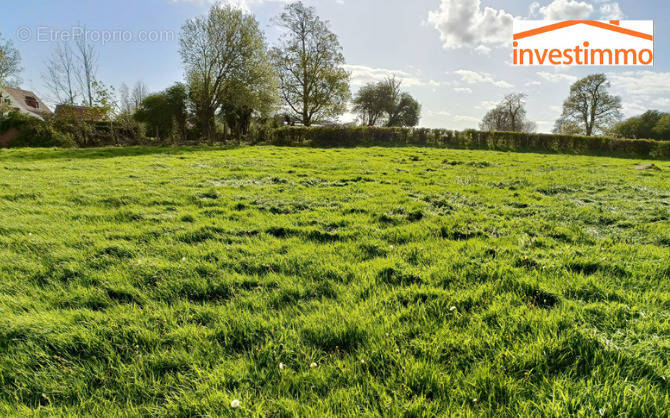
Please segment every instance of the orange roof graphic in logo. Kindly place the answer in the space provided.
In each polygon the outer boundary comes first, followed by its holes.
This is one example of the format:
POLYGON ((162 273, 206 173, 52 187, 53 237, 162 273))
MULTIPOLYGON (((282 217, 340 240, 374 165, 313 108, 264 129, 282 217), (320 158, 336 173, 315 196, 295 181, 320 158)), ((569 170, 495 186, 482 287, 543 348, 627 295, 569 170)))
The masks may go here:
POLYGON ((579 24, 584 24, 620 33, 653 41, 653 35, 648 34, 620 27, 619 25, 619 21, 610 21, 609 24, 598 21, 584 20, 568 20, 566 21, 560 22, 542 27, 514 34, 513 39, 517 40, 537 35, 572 26, 579 24))

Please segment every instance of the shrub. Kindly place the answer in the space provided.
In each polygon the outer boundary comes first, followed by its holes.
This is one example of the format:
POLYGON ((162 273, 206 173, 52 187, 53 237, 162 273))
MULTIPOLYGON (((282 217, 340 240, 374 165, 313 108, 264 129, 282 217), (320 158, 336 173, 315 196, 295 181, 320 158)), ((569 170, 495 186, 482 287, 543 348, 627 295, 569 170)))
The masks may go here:
POLYGON ((18 112, 12 112, 0 120, 0 134, 7 132, 12 129, 16 129, 17 135, 10 139, 7 145, 10 147, 74 147, 75 143, 72 136, 63 133, 56 129, 49 123, 28 115, 22 114, 18 112))

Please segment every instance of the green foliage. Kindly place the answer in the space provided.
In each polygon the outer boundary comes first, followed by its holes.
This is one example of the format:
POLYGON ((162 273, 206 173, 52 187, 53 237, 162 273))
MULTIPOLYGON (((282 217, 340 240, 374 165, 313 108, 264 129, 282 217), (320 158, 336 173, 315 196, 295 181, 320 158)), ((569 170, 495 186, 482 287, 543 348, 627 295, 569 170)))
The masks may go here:
POLYGON ((19 51, 15 48, 10 40, 3 40, 2 34, 0 32, 0 87, 4 86, 9 83, 16 84, 16 78, 22 69, 21 66, 21 57, 19 51))
MULTIPOLYGON (((519 94, 509 94, 505 96, 501 102, 492 109, 486 113, 480 125, 480 129, 484 131, 530 132, 536 131, 536 124, 528 120, 525 105, 526 94, 521 93, 519 94)), ((574 132, 579 134, 579 131, 574 132)))
POLYGON ((351 95, 349 86, 350 76, 344 69, 345 60, 338 38, 329 28, 327 23, 318 17, 314 8, 305 6, 302 2, 298 1, 287 5, 277 19, 278 25, 285 31, 280 38, 280 45, 271 49, 270 53, 272 61, 279 77, 280 93, 287 111, 291 117, 306 126, 331 121, 346 111, 347 102, 351 95))
POLYGON ((608 131, 613 125, 621 119, 621 98, 610 94, 608 90, 610 84, 605 74, 592 74, 577 81, 570 87, 570 94, 563 104, 563 111, 561 117, 556 121, 554 133, 572 133, 575 126, 579 128, 579 133, 588 136, 608 131))
POLYGON ((186 86, 180 83, 177 83, 162 92, 150 95, 143 100, 134 115, 134 119, 147 125, 148 134, 158 139, 165 139, 172 137, 176 143, 182 142, 186 139, 187 105, 187 95, 186 86))
POLYGON ((14 129, 18 131, 16 136, 6 144, 10 147, 62 147, 66 148, 75 146, 75 142, 71 136, 60 131, 54 128, 52 124, 24 114, 14 111, 0 118, 0 135, 14 129))
POLYGON ((0 416, 504 416, 666 416, 669 409, 670 251, 668 162, 655 162, 663 171, 634 171, 636 161, 597 157, 525 154, 430 148, 317 149, 268 147, 130 147, 122 148, 58 150, 0 150, 0 353, 0 416), (239 410, 230 407, 233 399, 241 401, 239 410))
POLYGON ((577 154, 670 159, 670 141, 636 140, 615 138, 514 132, 480 131, 470 130, 460 132, 440 129, 404 128, 344 127, 283 127, 270 132, 264 132, 263 142, 276 145, 329 147, 372 146, 422 146, 532 152, 577 154))
POLYGON ((375 126, 380 125, 390 127, 417 126, 420 120, 421 106, 412 96, 405 92, 400 91, 401 82, 394 79, 396 78, 387 78, 386 80, 375 83, 370 83, 362 87, 357 94, 353 101, 354 106, 353 111, 358 114, 361 122, 365 125, 370 126, 375 126))
MULTIPOLYGON (((216 117, 222 110, 225 116, 244 116, 257 112, 266 114, 276 101, 276 85, 275 76, 266 51, 264 36, 255 18, 235 7, 217 3, 211 7, 207 16, 199 17, 189 20, 182 29, 180 40, 180 52, 185 67, 189 96, 201 135, 210 143, 214 143, 216 135, 216 117)), ((242 124, 245 132, 248 127, 247 117, 242 120, 233 119, 235 130, 242 124)))
POLYGON ((640 116, 631 118, 625 121, 621 122, 614 126, 611 133, 616 136, 627 138, 643 138, 661 140, 670 140, 670 114, 653 110, 649 110, 640 116))

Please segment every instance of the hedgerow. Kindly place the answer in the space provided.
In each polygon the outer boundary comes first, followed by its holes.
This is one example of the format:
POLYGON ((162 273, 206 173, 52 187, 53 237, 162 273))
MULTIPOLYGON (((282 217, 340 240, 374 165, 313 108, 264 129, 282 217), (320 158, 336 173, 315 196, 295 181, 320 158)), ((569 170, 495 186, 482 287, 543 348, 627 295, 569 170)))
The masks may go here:
POLYGON ((472 149, 484 149, 506 151, 528 151, 572 154, 603 155, 664 159, 670 159, 670 141, 662 141, 639 139, 626 139, 532 133, 478 131, 474 130, 456 131, 441 129, 407 128, 342 127, 285 127, 267 131, 259 132, 253 142, 287 146, 340 147, 365 146, 421 146, 472 149))

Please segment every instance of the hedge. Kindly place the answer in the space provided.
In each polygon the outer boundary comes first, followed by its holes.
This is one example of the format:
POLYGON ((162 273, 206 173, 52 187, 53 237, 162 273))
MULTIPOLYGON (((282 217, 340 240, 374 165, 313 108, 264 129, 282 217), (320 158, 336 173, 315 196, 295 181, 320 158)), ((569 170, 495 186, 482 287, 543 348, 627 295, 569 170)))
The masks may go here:
POLYGON ((670 141, 663 141, 639 139, 627 139, 531 133, 475 131, 476 130, 456 131, 440 129, 408 128, 341 127, 284 127, 276 129, 258 132, 252 142, 272 145, 289 146, 334 147, 371 146, 419 146, 530 152, 541 152, 647 158, 658 159, 670 159, 670 141))
POLYGON ((6 116, 0 118, 0 134, 3 134, 13 129, 17 130, 17 135, 12 138, 7 144, 8 147, 59 147, 66 148, 75 146, 75 143, 71 135, 62 132, 47 124, 40 119, 17 112, 11 112, 6 116))

